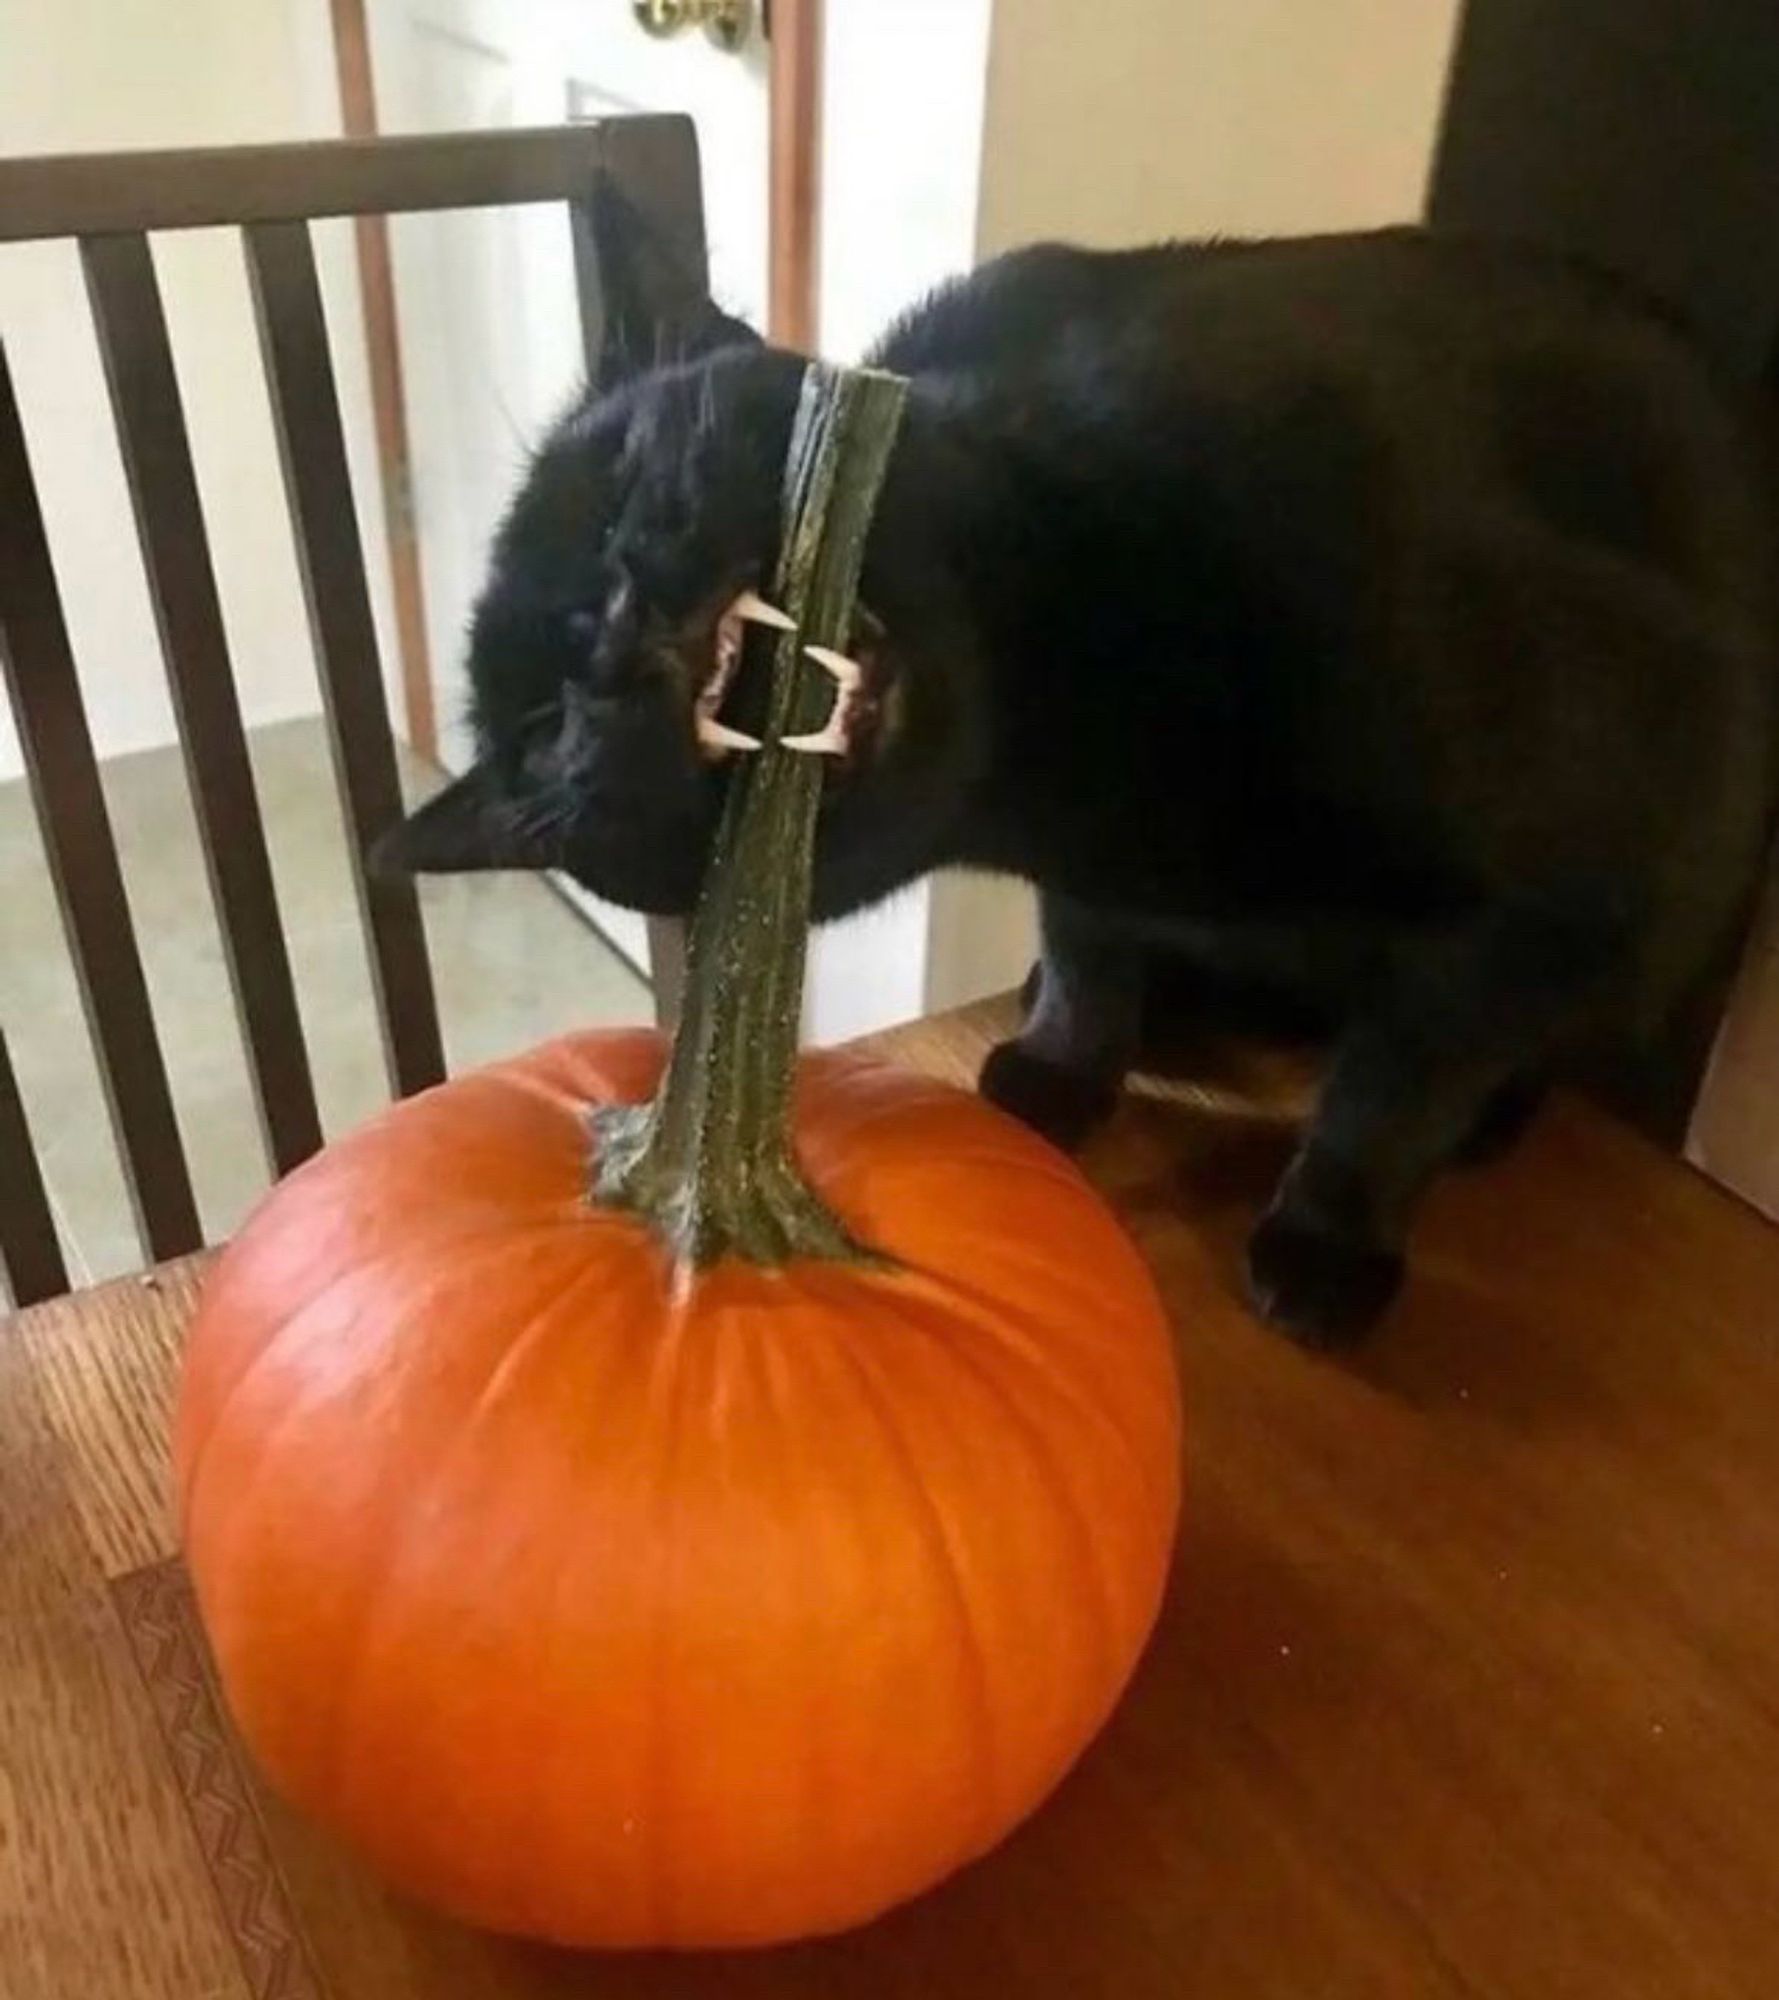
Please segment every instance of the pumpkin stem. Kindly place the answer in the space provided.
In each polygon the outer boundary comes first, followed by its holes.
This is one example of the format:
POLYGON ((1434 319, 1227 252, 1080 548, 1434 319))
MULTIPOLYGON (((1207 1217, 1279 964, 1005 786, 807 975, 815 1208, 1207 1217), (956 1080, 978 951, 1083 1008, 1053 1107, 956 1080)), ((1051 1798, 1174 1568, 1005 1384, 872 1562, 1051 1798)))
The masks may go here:
POLYGON ((833 702, 832 684, 803 654, 807 646, 843 649, 849 644, 867 533, 901 417, 907 384, 891 374, 810 365, 804 380, 785 472, 784 533, 774 596, 796 627, 776 635, 765 749, 737 760, 690 932, 683 1008, 661 1085, 652 1103, 596 1112, 595 1202, 632 1211, 651 1224, 681 1268, 704 1266, 731 1252, 770 1267, 797 1258, 873 1261, 803 1179, 791 1142, 791 1107, 805 970, 813 848, 826 760, 781 748, 783 738, 819 728, 833 702))

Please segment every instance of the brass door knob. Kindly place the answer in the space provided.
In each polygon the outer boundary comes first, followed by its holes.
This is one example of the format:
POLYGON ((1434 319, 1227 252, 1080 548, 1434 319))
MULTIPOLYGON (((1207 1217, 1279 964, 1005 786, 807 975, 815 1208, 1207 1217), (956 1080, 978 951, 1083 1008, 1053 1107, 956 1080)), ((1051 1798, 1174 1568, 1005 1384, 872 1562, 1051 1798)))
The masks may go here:
POLYGON ((632 0, 633 15, 644 31, 659 38, 670 37, 692 27, 702 27, 708 39, 719 48, 732 52, 744 46, 754 23, 754 0, 632 0))

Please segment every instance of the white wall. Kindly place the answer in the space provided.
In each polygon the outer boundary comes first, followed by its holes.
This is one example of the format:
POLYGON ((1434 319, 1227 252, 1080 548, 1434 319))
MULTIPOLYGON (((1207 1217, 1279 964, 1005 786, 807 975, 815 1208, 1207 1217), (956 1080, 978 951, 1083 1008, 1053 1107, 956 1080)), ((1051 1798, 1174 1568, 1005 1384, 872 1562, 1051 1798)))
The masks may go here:
MULTIPOLYGON (((975 263, 979 177, 992 0, 828 0, 825 33, 820 315, 822 352, 837 360, 855 361, 892 319, 941 281, 975 263)), ((804 1024, 810 1041, 831 1042, 921 1014, 926 1004, 931 915, 928 886, 922 883, 858 919, 819 933, 812 955, 804 1024)))
POLYGON ((820 315, 823 350, 835 359, 854 360, 879 332, 934 285, 975 264, 992 0, 828 0, 825 25, 820 315))
MULTIPOLYGON (((315 136, 338 130, 324 0, 132 0, 0 0, 0 150, 10 154, 232 143, 315 136)), ((0 313, 95 739, 103 756, 170 741, 173 723, 83 286, 71 245, 0 246, 0 313)), ((238 242, 231 231, 161 236, 154 246, 237 676, 250 724, 314 711, 316 685, 238 242)), ((380 625, 388 629, 354 269, 343 225, 322 229, 319 249, 380 625)), ((16 738, 0 701, 0 779, 19 770, 16 738)))
MULTIPOLYGON (((989 55, 977 243, 981 256, 1044 237, 1111 245, 1179 236, 1285 234, 1370 226, 1420 214, 1461 0, 1063 0, 997 0, 989 55)), ((1013 884, 945 877, 933 889, 928 1005, 948 1005, 1017 983, 1036 946, 1029 894, 1013 884)))

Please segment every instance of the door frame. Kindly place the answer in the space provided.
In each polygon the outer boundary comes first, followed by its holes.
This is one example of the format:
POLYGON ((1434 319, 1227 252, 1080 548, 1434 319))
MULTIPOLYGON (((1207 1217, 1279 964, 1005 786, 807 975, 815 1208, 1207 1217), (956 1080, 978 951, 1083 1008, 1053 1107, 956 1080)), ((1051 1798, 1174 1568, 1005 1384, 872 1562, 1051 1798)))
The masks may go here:
MULTIPOLYGON (((408 745, 430 764, 438 765, 438 727, 413 501, 414 486, 388 220, 381 214, 354 217, 354 244, 380 489, 383 531, 389 565, 394 630, 408 745)), ((347 138, 372 138, 379 132, 366 0, 329 0, 331 35, 342 131, 347 138)))
POLYGON ((800 351, 813 353, 819 337, 821 110, 825 0, 765 0, 762 17, 769 40, 769 339, 800 351))

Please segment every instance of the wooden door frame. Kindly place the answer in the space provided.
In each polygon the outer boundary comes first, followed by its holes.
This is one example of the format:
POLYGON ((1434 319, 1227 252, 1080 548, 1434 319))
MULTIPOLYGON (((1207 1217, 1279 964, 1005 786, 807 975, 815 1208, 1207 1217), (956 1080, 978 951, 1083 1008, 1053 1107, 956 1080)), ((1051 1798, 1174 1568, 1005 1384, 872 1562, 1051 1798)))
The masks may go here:
POLYGON ((769 0, 762 13, 769 32, 769 284, 768 335, 774 342, 805 352, 814 352, 819 338, 821 99, 825 0, 769 0))
MULTIPOLYGON (((408 747, 432 764, 439 763, 438 727, 413 501, 414 488, 388 222, 381 214, 354 217, 355 257, 359 280, 369 388, 380 478, 384 538, 388 554, 393 616, 408 747)), ((365 0, 328 0, 342 130, 347 138, 374 138, 379 129, 365 0)))
MULTIPOLYGON (((762 0, 761 19, 769 40, 768 103, 769 241, 768 336, 783 345, 811 352, 818 337, 822 53, 824 0, 762 0)), ((355 244, 407 739, 410 748, 431 763, 439 762, 438 728, 413 503, 414 483, 388 225, 382 215, 355 218, 355 244)), ((350 137, 373 137, 379 129, 366 0, 328 0, 343 133, 350 137)))

